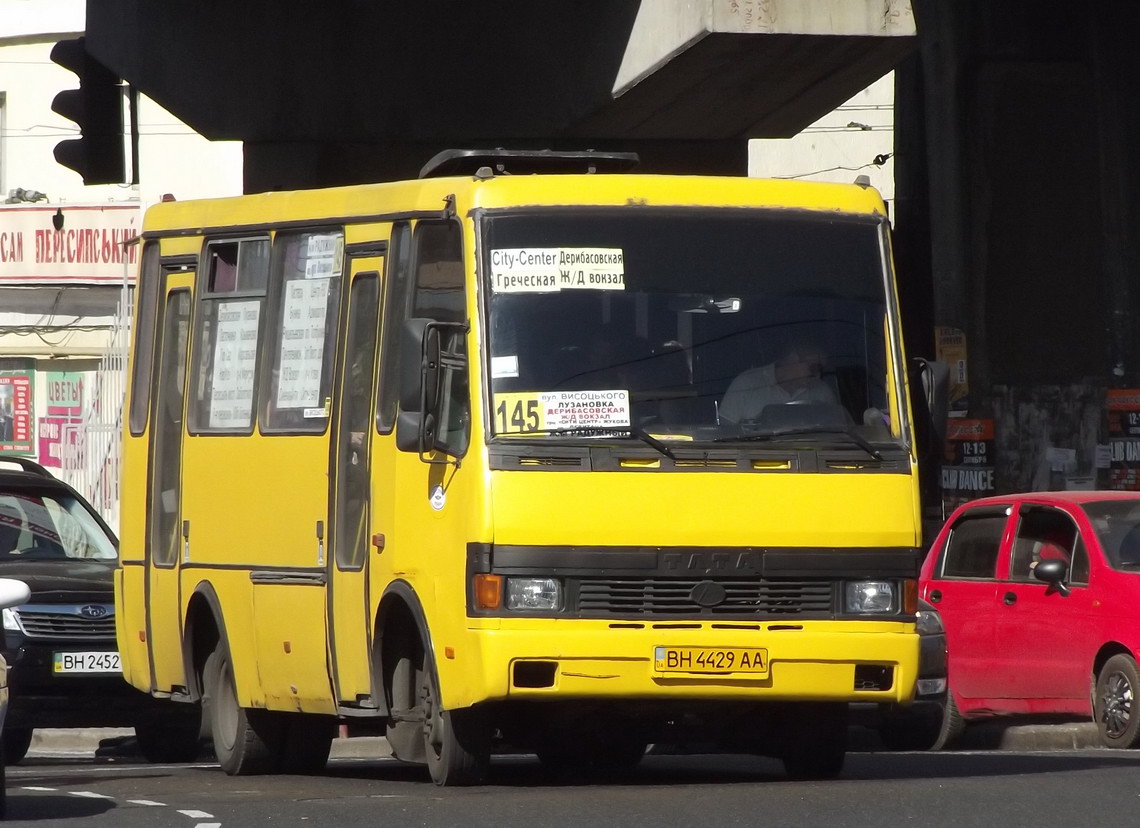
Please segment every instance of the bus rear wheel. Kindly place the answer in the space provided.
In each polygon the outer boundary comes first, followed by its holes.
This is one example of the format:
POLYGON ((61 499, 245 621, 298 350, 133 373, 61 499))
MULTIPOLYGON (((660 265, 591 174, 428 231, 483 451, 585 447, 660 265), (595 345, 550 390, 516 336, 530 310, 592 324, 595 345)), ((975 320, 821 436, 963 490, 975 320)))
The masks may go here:
POLYGON ((135 725, 135 734, 139 749, 145 759, 152 763, 177 763, 194 761, 201 753, 201 709, 197 705, 180 716, 181 711, 168 712, 171 722, 150 722, 135 725))
POLYGON ((490 759, 490 727, 483 712, 473 708, 445 710, 441 706, 439 689, 434 670, 425 653, 422 665, 419 705, 423 713, 423 738, 426 763, 433 781, 440 786, 468 786, 483 783, 489 771, 490 759))
POLYGON ((248 775, 275 772, 278 768, 285 744, 286 732, 282 715, 263 710, 243 708, 238 704, 231 660, 226 645, 220 642, 206 661, 203 672, 204 697, 203 706, 208 712, 215 753, 222 769, 229 775, 248 775))

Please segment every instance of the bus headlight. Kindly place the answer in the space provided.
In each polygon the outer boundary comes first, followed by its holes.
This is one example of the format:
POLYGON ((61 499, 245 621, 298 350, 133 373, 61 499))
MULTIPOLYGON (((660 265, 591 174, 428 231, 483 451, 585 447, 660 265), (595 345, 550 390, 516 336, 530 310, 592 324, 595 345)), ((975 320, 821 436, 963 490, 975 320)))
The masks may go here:
POLYGON ((521 578, 511 577, 506 580, 506 606, 508 610, 525 611, 555 611, 562 609, 562 586, 558 580, 549 578, 521 578))
POLYGON ((17 619, 17 615, 13 610, 6 608, 2 610, 3 626, 4 630, 21 631, 21 628, 17 619))
POLYGON ((877 613, 883 614, 893 612, 895 604, 895 591, 894 586, 891 582, 883 581, 853 581, 846 583, 844 612, 854 614, 877 613))

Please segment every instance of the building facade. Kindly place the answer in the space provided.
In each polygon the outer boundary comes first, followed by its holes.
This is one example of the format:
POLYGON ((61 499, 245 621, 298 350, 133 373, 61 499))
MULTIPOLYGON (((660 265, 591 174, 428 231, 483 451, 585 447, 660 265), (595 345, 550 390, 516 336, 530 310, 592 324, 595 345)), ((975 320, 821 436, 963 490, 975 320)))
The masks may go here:
POLYGON ((133 184, 85 186, 79 175, 54 160, 55 144, 77 134, 77 125, 51 111, 54 95, 77 85, 77 77, 50 59, 55 42, 84 34, 84 0, 0 0, 0 456, 28 456, 78 487, 115 526, 118 510, 118 428, 123 395, 130 306, 137 246, 132 243, 147 205, 169 196, 178 199, 239 194, 242 189, 242 151, 240 142, 208 142, 145 96, 138 97, 138 165, 133 184))

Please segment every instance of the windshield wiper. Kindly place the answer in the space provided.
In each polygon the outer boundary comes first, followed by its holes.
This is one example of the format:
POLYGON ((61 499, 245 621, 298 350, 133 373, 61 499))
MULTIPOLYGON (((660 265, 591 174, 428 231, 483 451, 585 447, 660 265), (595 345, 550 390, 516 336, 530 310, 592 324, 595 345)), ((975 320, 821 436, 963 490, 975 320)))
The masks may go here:
POLYGON ((515 438, 533 435, 575 436, 608 435, 624 433, 645 443, 671 460, 676 461, 676 456, 667 444, 646 432, 639 426, 626 426, 594 426, 536 430, 521 432, 499 432, 494 436, 515 438))
POLYGON ((772 441, 787 437, 814 435, 820 434, 845 436, 865 451, 873 458, 880 461, 884 459, 882 453, 852 427, 845 429, 831 428, 800 428, 715 438, 714 442, 739 442, 772 441))

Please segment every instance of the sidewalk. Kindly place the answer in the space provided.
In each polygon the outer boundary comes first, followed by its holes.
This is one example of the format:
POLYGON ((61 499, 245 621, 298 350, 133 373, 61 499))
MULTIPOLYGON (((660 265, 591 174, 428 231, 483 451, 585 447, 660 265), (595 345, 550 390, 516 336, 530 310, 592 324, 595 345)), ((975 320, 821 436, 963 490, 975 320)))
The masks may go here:
MULTIPOLYGON (((967 728, 955 749, 965 750, 1055 751, 1093 749, 1101 747, 1096 727, 1092 722, 1075 722, 1016 724, 996 720, 973 724, 967 728)), ((129 737, 134 733, 131 729, 41 729, 36 731, 28 754, 29 758, 94 758, 102 740, 129 737)), ((337 738, 333 741, 330 758, 350 758, 371 759, 388 757, 392 754, 384 737, 337 738)), ((876 750, 880 747, 866 734, 853 734, 851 746, 852 751, 876 750)), ((131 759, 137 758, 129 751, 117 754, 116 758, 131 759)))

